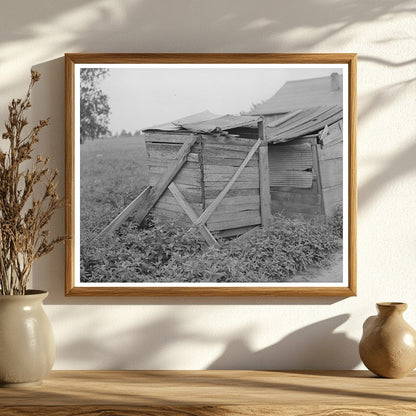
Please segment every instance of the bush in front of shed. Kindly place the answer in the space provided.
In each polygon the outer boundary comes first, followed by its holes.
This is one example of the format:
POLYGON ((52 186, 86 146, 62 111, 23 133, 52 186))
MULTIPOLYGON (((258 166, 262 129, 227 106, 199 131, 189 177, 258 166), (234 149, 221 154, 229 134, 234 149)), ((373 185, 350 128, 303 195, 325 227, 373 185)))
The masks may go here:
POLYGON ((99 275, 102 282, 117 282, 122 274, 123 281, 140 282, 246 282, 280 282, 289 281, 293 275, 311 265, 323 263, 328 255, 339 247, 340 242, 331 225, 326 225, 313 220, 291 219, 279 215, 274 217, 271 226, 266 229, 260 227, 236 239, 222 240, 220 248, 208 248, 196 229, 186 229, 172 223, 161 223, 156 221, 152 228, 143 229, 132 223, 126 224, 113 236, 103 239, 99 244, 107 246, 107 256, 102 260, 100 247, 92 247, 84 252, 83 271, 89 281, 96 281, 99 275))

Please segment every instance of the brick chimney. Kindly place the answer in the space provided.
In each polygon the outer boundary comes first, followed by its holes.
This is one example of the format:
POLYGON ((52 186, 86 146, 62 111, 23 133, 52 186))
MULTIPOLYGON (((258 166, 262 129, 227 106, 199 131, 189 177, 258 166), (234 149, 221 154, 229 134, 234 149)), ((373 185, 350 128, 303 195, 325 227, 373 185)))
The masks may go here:
POLYGON ((340 83, 339 74, 337 73, 332 73, 331 76, 331 91, 336 91, 340 89, 340 83))

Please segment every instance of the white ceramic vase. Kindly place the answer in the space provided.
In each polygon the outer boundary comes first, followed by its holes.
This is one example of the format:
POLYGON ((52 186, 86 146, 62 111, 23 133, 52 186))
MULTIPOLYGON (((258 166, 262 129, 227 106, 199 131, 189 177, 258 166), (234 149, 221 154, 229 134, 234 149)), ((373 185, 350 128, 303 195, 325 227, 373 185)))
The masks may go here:
POLYGON ((47 291, 33 290, 28 290, 25 295, 10 295, 0 296, 0 386, 5 387, 23 386, 39 384, 49 373, 52 368, 55 358, 55 346, 51 323, 44 310, 42 302, 48 295, 47 291))

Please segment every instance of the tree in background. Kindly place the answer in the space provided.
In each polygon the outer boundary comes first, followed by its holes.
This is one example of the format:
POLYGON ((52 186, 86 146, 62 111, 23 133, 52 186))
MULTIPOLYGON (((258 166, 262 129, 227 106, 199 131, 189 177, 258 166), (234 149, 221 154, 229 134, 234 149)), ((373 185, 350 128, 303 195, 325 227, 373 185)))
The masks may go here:
POLYGON ((87 138, 96 139, 110 133, 108 129, 109 121, 110 107, 108 101, 108 96, 104 94, 99 85, 101 80, 105 78, 108 73, 108 69, 100 68, 81 68, 80 73, 80 129, 81 145, 87 138))
POLYGON ((263 100, 257 103, 252 103, 249 110, 247 111, 240 111, 240 115, 250 115, 251 113, 252 112, 262 105, 264 104, 265 100, 263 100))
POLYGON ((123 128, 120 134, 121 137, 131 137, 132 135, 133 134, 129 131, 127 131, 124 129, 123 128))

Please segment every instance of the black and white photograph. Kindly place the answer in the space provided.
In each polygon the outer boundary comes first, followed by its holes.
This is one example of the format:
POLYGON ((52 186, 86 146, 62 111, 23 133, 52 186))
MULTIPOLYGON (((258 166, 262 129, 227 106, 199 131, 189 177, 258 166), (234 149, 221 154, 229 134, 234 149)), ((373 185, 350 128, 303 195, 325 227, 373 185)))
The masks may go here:
POLYGON ((350 242, 349 165, 349 99, 349 65, 338 60, 333 63, 204 63, 202 58, 200 63, 76 63, 73 67, 73 183, 73 283, 76 288, 98 287, 164 288, 165 293, 171 288, 273 288, 350 288, 351 280, 348 266, 350 242))

